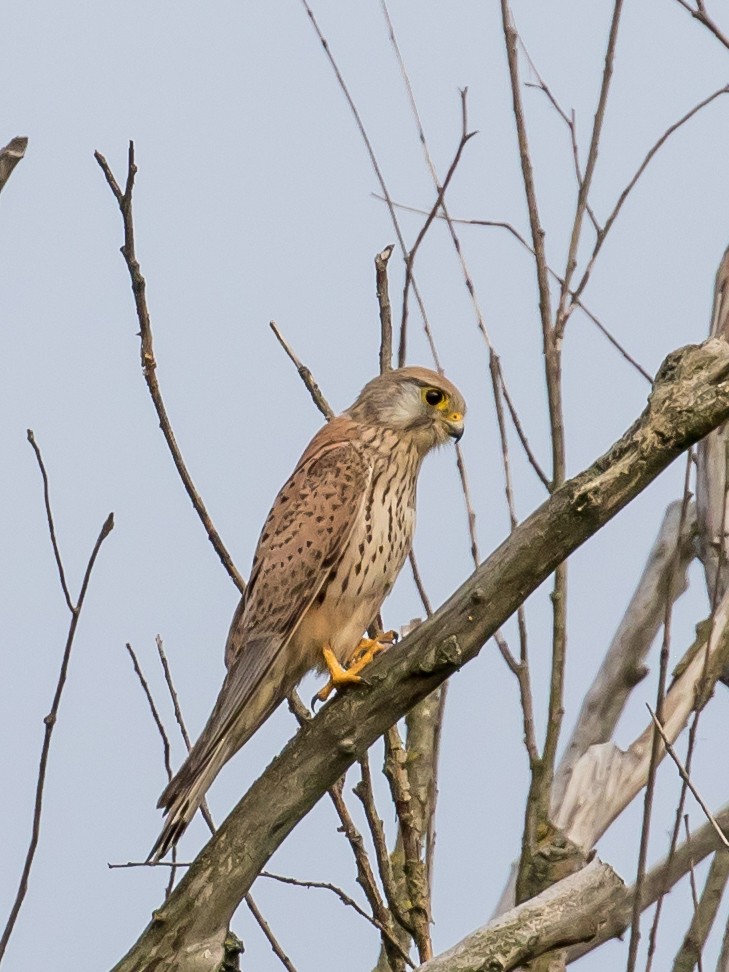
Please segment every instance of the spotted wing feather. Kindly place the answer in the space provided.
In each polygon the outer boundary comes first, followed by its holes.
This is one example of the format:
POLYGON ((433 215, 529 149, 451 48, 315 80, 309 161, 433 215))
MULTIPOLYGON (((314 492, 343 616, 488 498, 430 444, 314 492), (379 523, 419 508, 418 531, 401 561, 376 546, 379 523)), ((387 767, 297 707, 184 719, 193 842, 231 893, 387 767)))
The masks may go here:
POLYGON ((227 674, 207 725, 180 770, 161 795, 158 806, 165 808, 168 820, 150 856, 159 859, 183 832, 223 764, 244 744, 299 680, 307 666, 302 658, 292 657, 291 642, 296 628, 340 560, 363 507, 372 469, 355 441, 349 420, 339 417, 318 433, 277 497, 261 533, 247 590, 233 620, 226 648, 227 674))

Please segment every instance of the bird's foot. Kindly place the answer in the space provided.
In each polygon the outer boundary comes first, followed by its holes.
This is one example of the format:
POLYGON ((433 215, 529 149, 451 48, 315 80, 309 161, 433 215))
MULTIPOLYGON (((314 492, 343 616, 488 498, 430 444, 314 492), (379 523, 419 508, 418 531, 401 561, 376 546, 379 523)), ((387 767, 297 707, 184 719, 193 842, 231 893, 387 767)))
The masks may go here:
POLYGON ((368 638, 363 638, 353 653, 348 670, 359 672, 371 662, 377 654, 391 646, 398 640, 398 636, 397 632, 393 630, 382 632, 372 639, 368 638))
POLYGON ((346 669, 339 663, 333 651, 327 645, 323 649, 323 655, 330 676, 329 680, 325 685, 314 697, 312 701, 325 702, 334 690, 348 685, 361 683, 362 679, 359 673, 373 660, 375 656, 395 642, 398 634, 394 631, 382 632, 375 639, 363 638, 353 653, 350 665, 346 669))

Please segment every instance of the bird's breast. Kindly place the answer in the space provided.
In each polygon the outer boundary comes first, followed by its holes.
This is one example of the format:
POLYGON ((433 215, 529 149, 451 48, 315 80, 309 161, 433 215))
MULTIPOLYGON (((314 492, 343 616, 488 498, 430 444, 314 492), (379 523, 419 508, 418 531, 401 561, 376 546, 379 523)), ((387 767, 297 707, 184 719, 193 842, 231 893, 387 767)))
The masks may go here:
POLYGON ((411 546, 415 523, 415 479, 417 468, 415 459, 411 462, 394 456, 375 466, 370 484, 355 525, 341 557, 301 622, 296 638, 303 648, 311 652, 312 664, 318 662, 322 645, 328 644, 342 662, 346 662, 368 626, 373 622, 404 563, 411 546))

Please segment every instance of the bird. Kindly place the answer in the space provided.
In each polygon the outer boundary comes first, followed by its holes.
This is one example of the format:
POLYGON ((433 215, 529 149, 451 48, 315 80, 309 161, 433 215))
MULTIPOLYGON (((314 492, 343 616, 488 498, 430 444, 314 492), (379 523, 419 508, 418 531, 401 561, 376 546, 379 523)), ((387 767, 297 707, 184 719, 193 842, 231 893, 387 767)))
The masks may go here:
POLYGON ((415 524, 416 484, 422 461, 431 450, 463 435, 466 406, 460 391, 445 377, 424 367, 410 366, 388 371, 369 381, 349 408, 323 426, 314 436, 273 503, 258 540, 248 584, 232 620, 225 649, 226 676, 211 715, 184 763, 162 793, 158 803, 167 818, 148 859, 157 862, 178 842, 219 771, 312 669, 329 672, 329 681, 317 696, 324 701, 332 690, 363 681, 360 672, 393 637, 392 631, 368 640, 362 636, 372 626, 409 553, 415 524))

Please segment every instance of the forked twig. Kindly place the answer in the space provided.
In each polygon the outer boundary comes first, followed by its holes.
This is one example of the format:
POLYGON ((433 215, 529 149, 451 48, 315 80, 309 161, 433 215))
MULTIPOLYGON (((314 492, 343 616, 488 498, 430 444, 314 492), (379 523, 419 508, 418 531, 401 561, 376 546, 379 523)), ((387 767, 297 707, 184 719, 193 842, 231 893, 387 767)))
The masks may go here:
MULTIPOLYGON (((371 916, 352 898, 341 888, 330 882, 302 880, 262 870, 260 877, 297 887, 315 889, 328 890, 337 896, 344 905, 350 907, 383 934, 387 933, 377 919, 371 916)), ((411 968, 415 967, 408 954, 393 939, 393 944, 398 950, 403 961, 411 968)))
POLYGON ((124 192, 119 186, 105 157, 97 150, 94 155, 118 204, 122 217, 124 232, 124 243, 121 249, 130 277, 140 331, 140 349, 142 370, 158 417, 161 429, 184 487, 218 557, 241 594, 245 592, 245 583, 215 527, 203 501, 193 482, 175 438, 162 396, 156 372, 157 366, 154 351, 150 316, 146 299, 146 283, 136 256, 132 198, 137 168, 135 161, 134 142, 129 141, 127 177, 124 192))
POLYGON ((448 169, 442 185, 436 180, 437 195, 434 203, 427 215, 426 219, 406 257, 406 268, 402 306, 401 327, 405 329, 408 313, 408 295, 412 280, 414 260, 418 250, 444 201, 445 194, 456 171, 466 145, 476 133, 467 131, 467 88, 461 91, 462 127, 460 140, 454 157, 448 169))
MULTIPOLYGON (((114 513, 110 513, 102 526, 91 553, 84 573, 78 597, 74 605, 69 596, 67 601, 71 618, 56 687, 50 710, 44 719, 44 734, 38 770, 32 822, 31 836, 16 895, 0 941, 0 963, 3 958, 28 889, 29 878, 39 840, 45 782, 52 735, 55 727, 63 692, 67 679, 72 647, 93 568, 102 544, 114 527, 114 513)), ((34 438, 32 430, 28 430, 28 438, 34 450, 43 477, 47 519, 60 576, 63 577, 59 552, 55 540, 55 535, 47 488, 47 477, 41 453, 34 438)), ((65 595, 67 590, 62 580, 65 595)))

